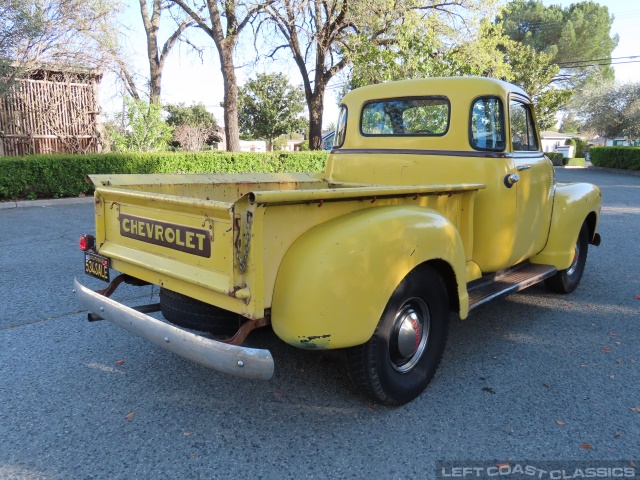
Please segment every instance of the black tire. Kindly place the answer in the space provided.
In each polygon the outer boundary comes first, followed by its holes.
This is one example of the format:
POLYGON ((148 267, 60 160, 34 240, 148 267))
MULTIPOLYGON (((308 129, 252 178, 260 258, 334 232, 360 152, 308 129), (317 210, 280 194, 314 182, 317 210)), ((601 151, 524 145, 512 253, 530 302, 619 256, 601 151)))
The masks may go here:
POLYGON ((440 275, 431 267, 421 266, 409 273, 398 286, 390 298, 374 333, 371 339, 365 344, 350 348, 347 352, 347 365, 350 377, 357 387, 379 402, 388 405, 402 405, 412 400, 423 392, 434 375, 443 355, 448 332, 449 308, 448 292, 440 275))
POLYGON ((232 335, 237 331, 241 323, 241 317, 237 314, 233 313, 164 288, 160 288, 160 299, 161 311, 166 320, 178 326, 194 330, 207 332, 218 335, 232 335))
POLYGON ((572 263, 569 268, 559 271, 553 276, 545 280, 546 287, 552 292, 565 294, 573 292, 577 287, 583 275, 588 253, 589 237, 588 229, 585 222, 582 226, 577 239, 574 258, 572 263))

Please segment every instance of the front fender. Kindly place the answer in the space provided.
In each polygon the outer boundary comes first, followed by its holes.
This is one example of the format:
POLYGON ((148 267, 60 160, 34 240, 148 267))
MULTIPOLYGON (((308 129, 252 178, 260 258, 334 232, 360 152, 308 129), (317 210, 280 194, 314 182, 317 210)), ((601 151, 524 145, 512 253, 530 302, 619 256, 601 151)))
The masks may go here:
POLYGON ((461 317, 466 317, 468 310, 468 296, 466 290, 465 254, 459 233, 452 223, 435 210, 410 206, 387 206, 367 209, 345 215, 312 228, 295 241, 286 254, 280 266, 275 283, 271 314, 274 332, 285 342, 300 348, 342 348, 362 344, 369 340, 393 291, 401 281, 413 268, 429 260, 441 258, 451 266, 457 281, 461 317))
POLYGON ((570 184, 558 184, 555 192, 553 210, 548 240, 543 250, 538 254, 531 258, 532 263, 555 265, 560 271, 568 268, 572 263, 575 253, 575 247, 580 230, 584 222, 588 219, 590 220, 590 241, 594 240, 601 207, 602 197, 600 189, 595 185, 584 183, 574 183, 570 184))

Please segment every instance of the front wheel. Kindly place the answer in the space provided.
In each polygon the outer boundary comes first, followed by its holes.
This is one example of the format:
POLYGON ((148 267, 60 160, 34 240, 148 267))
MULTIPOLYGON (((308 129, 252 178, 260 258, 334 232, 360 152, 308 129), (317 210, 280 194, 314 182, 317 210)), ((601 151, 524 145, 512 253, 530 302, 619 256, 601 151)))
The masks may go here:
POLYGON ((574 258, 569 268, 560 271, 545 281, 546 288, 555 293, 562 293, 564 294, 573 292, 577 287, 583 275, 587 257, 589 241, 589 233, 586 223, 584 223, 579 233, 575 248, 574 258))
POLYGON ((350 377, 356 386, 381 403, 392 405, 399 405, 409 402, 422 393, 434 375, 442 357, 448 332, 449 303, 447 289, 440 275, 431 267, 423 266, 415 269, 406 276, 393 293, 383 313, 372 338, 365 344, 350 348, 347 353, 347 364, 350 377))

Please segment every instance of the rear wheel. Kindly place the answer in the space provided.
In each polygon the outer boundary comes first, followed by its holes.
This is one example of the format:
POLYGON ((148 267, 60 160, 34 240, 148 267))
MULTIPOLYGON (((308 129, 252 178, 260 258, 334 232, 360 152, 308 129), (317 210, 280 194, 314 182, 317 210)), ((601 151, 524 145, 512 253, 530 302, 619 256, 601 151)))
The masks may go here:
POLYGON ((241 316, 232 312, 227 311, 220 308, 194 299, 165 288, 160 288, 160 296, 161 312, 168 321, 180 327, 222 335, 232 335, 238 330, 241 324, 241 316))
POLYGON ((347 364, 350 377, 356 386, 381 403, 392 405, 399 405, 409 402, 420 394, 426 387, 434 375, 442 357, 448 331, 449 304, 447 289, 440 275, 432 267, 424 266, 414 270, 407 275, 395 290, 386 307, 371 339, 365 344, 351 348, 347 353, 347 364))
POLYGON ((574 258, 569 268, 560 271, 545 281, 546 287, 552 292, 565 294, 573 292, 577 287, 584 272, 588 251, 589 237, 587 225, 584 222, 579 233, 575 248, 574 258))

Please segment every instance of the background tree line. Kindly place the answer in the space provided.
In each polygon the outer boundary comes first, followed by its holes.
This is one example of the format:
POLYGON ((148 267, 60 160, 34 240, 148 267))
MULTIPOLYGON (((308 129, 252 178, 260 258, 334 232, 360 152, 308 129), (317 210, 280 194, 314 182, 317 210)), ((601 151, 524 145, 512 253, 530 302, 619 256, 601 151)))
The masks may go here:
MULTIPOLYGON (((320 149, 324 106, 329 81, 345 92, 356 87, 384 81, 433 76, 478 75, 503 79, 520 85, 534 97, 541 130, 555 125, 557 113, 563 109, 598 134, 609 130, 612 123, 602 126, 602 119, 616 117, 616 112, 595 115, 596 108, 606 108, 606 97, 614 88, 610 56, 619 39, 610 31, 613 19, 606 7, 586 0, 566 7, 543 5, 540 0, 512 0, 500 8, 495 0, 458 0, 447 2, 432 0, 219 0, 138 0, 140 26, 145 30, 148 75, 135 75, 123 37, 125 28, 117 21, 124 4, 103 0, 0 0, 0 91, 5 91, 15 77, 41 63, 101 68, 116 73, 130 98, 125 113, 113 125, 112 134, 122 148, 129 141, 140 144, 137 148, 149 148, 153 138, 166 143, 171 132, 182 135, 182 146, 209 140, 216 125, 200 111, 188 120, 167 107, 168 125, 161 118, 162 75, 166 60, 179 42, 202 55, 208 46, 217 52, 224 84, 224 132, 227 150, 238 151, 241 133, 272 141, 281 134, 305 130, 310 148, 320 149), (241 87, 237 85, 236 62, 238 45, 255 47, 254 66, 268 67, 275 60, 289 60, 298 70, 303 82, 299 88, 289 85, 286 76, 260 74, 241 87), (133 125, 142 125, 149 123, 136 135, 139 140, 132 140, 133 125), (301 106, 306 104, 307 121, 301 119, 301 106), (193 34, 198 28, 209 42, 193 34), (202 131, 192 129, 197 122, 202 131)), ((625 89, 629 112, 636 111, 638 87, 625 89)), ((625 113, 625 126, 634 115, 625 113)))

